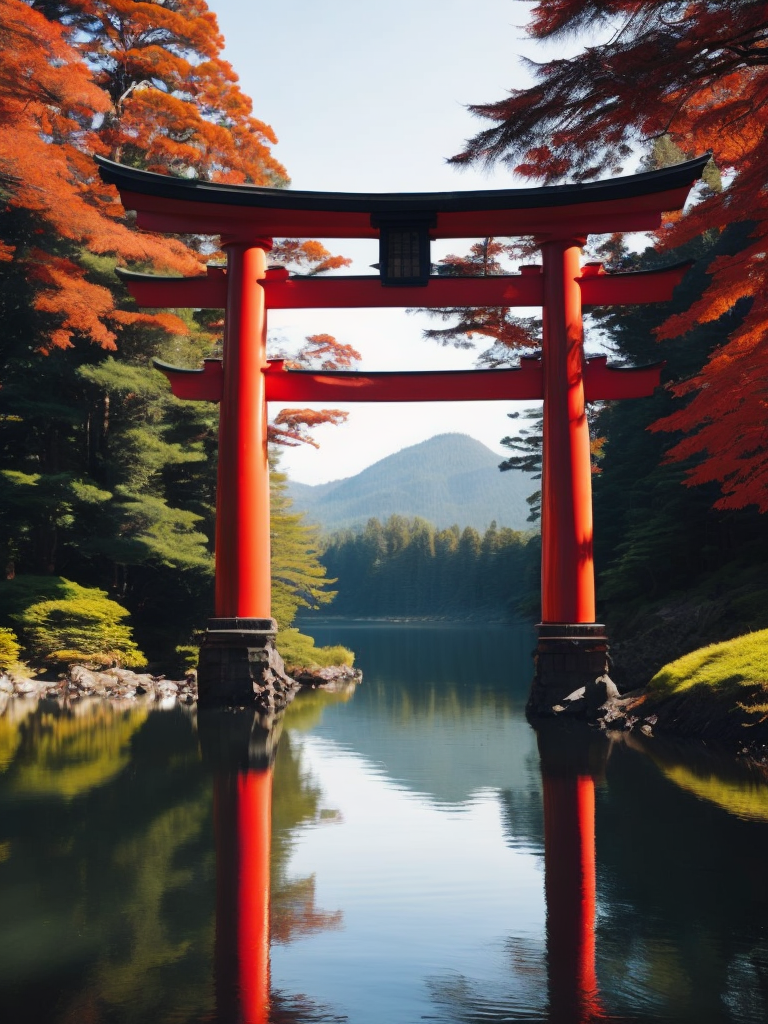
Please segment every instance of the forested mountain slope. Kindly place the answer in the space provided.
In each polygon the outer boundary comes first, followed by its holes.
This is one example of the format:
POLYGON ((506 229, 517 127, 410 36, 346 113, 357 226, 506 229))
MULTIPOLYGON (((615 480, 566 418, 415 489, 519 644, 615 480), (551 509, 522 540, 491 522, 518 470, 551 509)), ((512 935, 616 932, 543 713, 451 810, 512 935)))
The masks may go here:
POLYGON ((365 524, 371 516, 383 520, 395 514, 426 519, 440 529, 456 523, 483 531, 495 520, 498 526, 521 530, 532 528, 526 521, 529 510, 525 498, 539 486, 528 474, 514 470, 502 473, 498 468, 501 458, 477 440, 459 433, 439 435, 386 457, 355 476, 330 483, 312 486, 289 482, 289 493, 297 510, 306 511, 312 520, 328 530, 365 524))

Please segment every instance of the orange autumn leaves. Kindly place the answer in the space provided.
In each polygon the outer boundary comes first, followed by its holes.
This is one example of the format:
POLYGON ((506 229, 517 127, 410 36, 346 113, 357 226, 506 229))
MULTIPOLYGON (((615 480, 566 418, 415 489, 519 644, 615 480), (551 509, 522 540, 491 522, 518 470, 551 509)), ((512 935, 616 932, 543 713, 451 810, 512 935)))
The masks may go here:
MULTIPOLYGON (((289 446, 307 443, 318 448, 317 443, 306 431, 326 423, 337 425, 345 421, 348 413, 338 410, 320 410, 286 408, 280 411, 268 428, 269 441, 289 446)), ((312 368, 324 371, 346 370, 361 359, 361 354, 350 345, 338 343, 333 336, 326 334, 316 334, 306 338, 304 344, 295 357, 286 361, 294 367, 312 368)))
MULTIPOLYGON (((287 183, 286 171, 272 156, 273 130, 252 116, 252 101, 240 90, 233 69, 219 57, 223 42, 214 17, 202 0, 170 0, 165 4, 127 0, 72 0, 60 5, 67 24, 46 17, 24 0, 0 0, 0 112, 5 128, 0 138, 0 182, 6 215, 0 219, 0 260, 19 262, 38 287, 33 305, 41 314, 39 348, 69 347, 77 338, 114 350, 120 327, 132 318, 148 323, 148 316, 117 308, 81 261, 83 250, 163 272, 199 274, 203 256, 182 241, 140 232, 126 219, 114 190, 100 182, 91 154, 97 153, 165 173, 192 174, 210 179, 272 186, 287 183), (33 216, 20 227, 13 211, 25 211, 33 216), (61 240, 72 244, 62 252, 61 240)), ((344 265, 347 261, 326 251, 319 243, 284 240, 277 245, 278 252, 311 271, 344 265)), ((172 326, 168 316, 151 318, 162 330, 172 326)), ((184 332, 182 322, 174 318, 172 330, 184 332)), ((55 2, 45 8, 57 14, 55 2)))
MULTIPOLYGON (((0 0, 0 113, 5 129, 0 136, 0 260, 30 288, 30 342, 41 354, 83 343, 117 351, 122 330, 135 324, 173 335, 188 335, 189 326, 171 312, 139 312, 117 284, 112 286, 111 265, 127 263, 144 270, 195 276, 213 249, 203 240, 166 238, 137 230, 120 205, 116 192, 102 183, 91 155, 99 154, 157 172, 273 187, 288 184, 286 171, 270 152, 276 138, 272 128, 253 116, 251 99, 242 92, 232 67, 220 57, 224 43, 214 15, 203 0, 45 0, 0 0)), ((327 251, 318 241, 277 240, 271 256, 314 274, 350 262, 327 251)), ((270 432, 273 439, 287 444, 309 439, 303 431, 319 422, 337 422, 343 414, 288 410, 270 432)))
POLYGON ((100 135, 114 157, 129 163, 138 157, 148 170, 193 174, 210 180, 278 186, 287 182, 286 171, 269 150, 277 140, 272 128, 253 116, 251 100, 240 90, 233 68, 220 57, 224 43, 215 17, 203 0, 170 0, 164 3, 129 0, 70 0, 68 17, 87 38, 81 45, 94 72, 95 80, 109 96, 111 102, 100 135))
POLYGON ((37 283, 33 307, 42 314, 40 348, 69 347, 77 335, 105 348, 115 348, 117 323, 126 313, 115 309, 113 293, 91 280, 79 260, 79 248, 188 273, 199 267, 199 260, 182 242, 159 239, 137 233, 122 221, 122 211, 112 193, 100 181, 89 152, 105 152, 95 126, 110 106, 108 96, 95 84, 83 60, 67 41, 65 30, 19 0, 0 0, 0 45, 3 71, 0 75, 0 115, 6 128, 0 135, 0 169, 5 207, 0 224, 0 253, 4 261, 19 261, 29 280, 37 283), (22 211, 30 215, 21 224, 9 214, 22 211), (70 243, 66 256, 62 254, 62 242, 70 243))

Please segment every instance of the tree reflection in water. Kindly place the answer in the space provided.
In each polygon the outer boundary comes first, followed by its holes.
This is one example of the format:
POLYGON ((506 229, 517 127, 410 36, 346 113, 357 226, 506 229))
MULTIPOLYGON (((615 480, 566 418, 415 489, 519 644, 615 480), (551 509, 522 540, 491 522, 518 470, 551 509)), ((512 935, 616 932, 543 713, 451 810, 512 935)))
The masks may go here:
MULTIPOLYGON (((0 1003, 3 1022, 59 1024, 229 1024, 249 1018, 279 1024, 343 1020, 345 959, 337 988, 317 989, 298 967, 276 991, 268 988, 268 945, 344 926, 339 910, 318 908, 313 875, 291 876, 289 862, 295 849, 311 854, 310 824, 335 820, 289 732, 259 731, 252 716, 230 716, 225 729, 213 729, 191 709, 153 712, 139 702, 123 707, 87 699, 72 708, 17 700, 0 720, 0 1003), (218 867, 213 839, 214 799, 220 812, 218 867), (207 754, 201 765, 198 736, 207 754)), ((333 727, 351 748, 382 759, 409 795, 427 783, 436 800, 461 802, 483 785, 497 794, 508 847, 546 857, 547 931, 514 911, 487 948, 487 970, 433 957, 427 948, 416 984, 426 984, 432 1000, 424 1019, 450 1021, 633 1022, 688 1024, 760 1024, 768 1018, 768 787, 763 773, 692 747, 576 729, 572 738, 539 732, 540 782, 529 773, 531 746, 515 750, 529 734, 523 720, 501 719, 516 712, 500 698, 431 683, 404 695, 390 682, 367 687, 333 727), (483 758, 468 749, 467 736, 481 737, 483 758), (595 871, 590 856, 592 834, 597 836, 595 871), (374 697, 387 713, 375 717, 374 697)), ((331 697, 312 693, 291 707, 285 722, 309 730, 331 697)), ((370 974, 355 977, 357 989, 381 980, 381 963, 371 955, 370 974)))
POLYGON ((12 712, 0 717, 0 896, 4 921, 0 938, 0 1001, 3 1019, 18 1024, 200 1022, 267 1021, 283 1024, 345 1019, 300 994, 271 992, 268 1014, 254 1009, 265 992, 270 921, 263 915, 272 882, 272 926, 277 941, 290 942, 293 936, 340 925, 341 915, 321 913, 314 904, 314 878, 290 880, 285 876, 292 830, 321 816, 320 793, 307 778, 289 744, 285 742, 276 766, 271 766, 279 728, 254 738, 253 717, 231 716, 213 759, 219 766, 213 775, 200 764, 194 708, 154 711, 140 702, 124 706, 89 698, 67 708, 53 702, 13 701, 12 712), (221 989, 227 972, 215 957, 216 947, 231 941, 233 930, 249 966, 233 987, 246 1012, 231 1016, 232 996, 221 989), (242 901, 229 918, 222 918, 225 869, 233 867, 226 846, 237 848, 242 901), (281 782, 274 801, 275 848, 269 865, 269 803, 273 770, 281 782), (246 828, 233 828, 230 796, 234 778, 241 811, 251 815, 246 828), (218 810, 220 855, 217 869, 211 825, 214 801, 218 810), (240 749, 240 761, 227 767, 220 758, 231 749, 240 749), (267 758, 267 767, 248 768, 252 757, 267 758), (252 736, 243 757, 242 735, 252 736), (219 874, 218 901, 213 900, 219 874))
MULTIPOLYGON (((610 738, 569 723, 554 723, 538 732, 544 799, 543 829, 547 910, 547 956, 533 941, 508 940, 510 984, 506 991, 461 976, 430 981, 437 1020, 474 1022, 503 1020, 566 1024, 670 1021, 679 1024, 768 1020, 768 944, 764 923, 768 916, 768 811, 768 785, 763 771, 720 756, 700 745, 619 734, 610 738), (548 1005, 535 1011, 537 992, 548 991, 548 1005)), ((510 845, 520 846, 522 836, 511 833, 522 823, 536 827, 536 817, 508 806, 502 793, 510 845)))
POLYGON ((599 973, 611 990, 614 1003, 622 1007, 641 1006, 649 1019, 664 1016, 680 1022, 763 1021, 768 1019, 768 940, 764 926, 768 915, 768 825, 761 816, 768 790, 764 774, 699 745, 620 734, 614 742, 609 763, 608 785, 597 805, 600 916, 598 932, 599 973), (736 797, 730 807, 726 793, 736 797))
MULTIPOLYGON (((587 738, 555 722, 542 724, 538 736, 543 797, 543 837, 547 915, 545 951, 535 942, 509 937, 505 949, 514 983, 509 992, 494 992, 462 977, 448 981, 433 979, 430 985, 434 1001, 446 1012, 446 1019, 465 1022, 498 1021, 540 1021, 549 1024, 585 1024, 608 1020, 599 998, 595 959, 596 868, 595 857, 595 781, 602 779, 608 747, 603 737, 587 738), (542 994, 547 991, 547 1006, 543 1005, 542 994), (531 1009, 539 1003, 540 1009, 534 1015, 531 1009)), ((536 815, 507 814, 507 822, 515 820, 537 821, 536 815)), ((516 846, 521 837, 511 834, 510 841, 516 846)))

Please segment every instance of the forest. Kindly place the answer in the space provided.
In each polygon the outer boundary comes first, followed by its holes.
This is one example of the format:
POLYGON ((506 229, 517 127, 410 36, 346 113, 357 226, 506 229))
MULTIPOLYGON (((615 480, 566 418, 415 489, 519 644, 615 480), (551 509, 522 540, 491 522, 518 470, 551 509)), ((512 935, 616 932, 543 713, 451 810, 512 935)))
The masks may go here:
MULTIPOLYGON (((193 274, 224 258, 212 238, 169 239, 140 233, 97 174, 94 153, 163 173, 258 185, 286 186, 289 175, 271 154, 275 132, 256 118, 232 68, 220 56, 223 44, 215 18, 200 0, 153 3, 61 3, 0 0, 0 41, 4 69, 0 81, 0 111, 5 127, 0 144, 0 305, 4 327, 0 351, 0 473, 3 481, 0 502, 0 656, 7 662, 21 653, 39 665, 84 659, 135 665, 148 661, 175 673, 195 657, 194 630, 204 627, 211 605, 218 410, 213 404, 177 402, 150 362, 154 356, 190 368, 221 349, 221 311, 139 311, 115 275, 115 266, 129 264, 139 270, 193 274)), ((273 600, 285 654, 312 648, 289 628, 298 606, 330 600, 331 593, 315 555, 315 532, 291 512, 277 464, 279 445, 306 442, 314 425, 343 418, 337 411, 284 410, 269 427, 275 449, 273 481, 273 600)), ((319 272, 348 262, 312 240, 281 239, 272 257, 304 272, 319 272)), ((313 335, 293 357, 301 365, 348 366, 358 354, 327 335, 313 335)))
POLYGON ((438 529, 424 519, 392 515, 382 524, 376 517, 369 520, 363 531, 338 530, 323 544, 321 558, 330 576, 337 579, 338 594, 329 610, 334 615, 393 618, 416 617, 502 621, 516 614, 537 614, 540 547, 537 537, 506 528, 497 528, 495 521, 482 535, 474 527, 438 529))
MULTIPOLYGON (((208 615, 212 580, 217 413, 213 404, 177 402, 150 363, 153 356, 190 368, 221 349, 220 311, 139 311, 113 273, 118 264, 149 272, 193 274, 223 258, 214 238, 159 238, 139 232, 95 171, 94 154, 161 173, 285 188, 291 179, 271 151, 277 136, 257 115, 222 55, 223 39, 204 0, 125 3, 120 0, 0 0, 0 111, 5 129, 0 140, 0 310, 0 475, 0 657, 47 662, 96 657, 176 669, 194 655, 195 634, 208 615)), ((546 42, 568 37, 588 40, 576 55, 536 64, 534 85, 472 108, 484 126, 451 161, 457 166, 501 164, 535 184, 580 181, 675 163, 709 150, 712 159, 690 207, 634 249, 621 237, 594 236, 585 255, 612 270, 642 270, 690 259, 693 265, 669 306, 591 310, 586 343, 624 366, 666 360, 662 386, 651 399, 600 404, 592 408, 596 558, 601 612, 623 656, 641 673, 691 647, 768 625, 765 512, 768 508, 766 214, 768 162, 765 140, 768 46, 763 4, 678 4, 663 0, 637 5, 565 2, 534 5, 527 33, 546 42)), ((338 411, 285 410, 272 425, 274 603, 285 644, 310 644, 289 628, 299 610, 327 605, 336 590, 335 614, 364 609, 371 615, 536 614, 537 541, 509 531, 437 530, 424 521, 395 518, 325 539, 291 510, 279 468, 278 445, 311 442, 312 425, 342 419, 338 411)), ((480 367, 510 364, 539 345, 537 323, 504 310, 438 310, 426 342, 478 347, 480 367)), ((533 240, 485 239, 438 265, 439 274, 500 274, 534 254, 533 240)), ((271 258, 303 273, 323 273, 347 262, 315 241, 280 239, 271 258)), ((327 335, 313 335, 290 359, 302 366, 350 367, 358 353, 327 335)), ((541 444, 533 417, 509 443, 508 465, 536 469, 541 444)))

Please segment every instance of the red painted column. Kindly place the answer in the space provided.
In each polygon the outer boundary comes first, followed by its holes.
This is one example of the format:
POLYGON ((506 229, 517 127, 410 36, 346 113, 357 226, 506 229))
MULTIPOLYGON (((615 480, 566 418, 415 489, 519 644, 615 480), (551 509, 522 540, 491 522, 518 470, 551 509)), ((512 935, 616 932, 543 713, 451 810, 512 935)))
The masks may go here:
POLYGON ((595 920, 596 898, 595 849, 595 792, 593 779, 589 776, 548 775, 544 772, 545 886, 547 909, 547 951, 550 1012, 553 1024, 583 1024, 601 1016, 595 965, 595 920))
POLYGON ((266 365, 266 314, 264 290, 259 282, 264 278, 270 240, 224 243, 228 256, 228 289, 223 361, 223 393, 220 408, 219 451, 217 497, 215 610, 216 617, 271 618, 269 471, 267 455, 267 415, 263 369, 266 365))
POLYGON ((272 769, 264 769, 217 775, 214 787, 214 807, 217 865, 217 897, 215 970, 217 1009, 221 1020, 236 1020, 246 1024, 265 1024, 269 1019, 270 978, 269 963, 270 929, 270 866, 272 769))
POLYGON ((590 449, 584 390, 583 332, 580 288, 576 280, 580 273, 580 239, 547 241, 542 244, 544 284, 543 335, 544 414, 542 494, 542 622, 547 623, 593 623, 595 619, 590 449))

